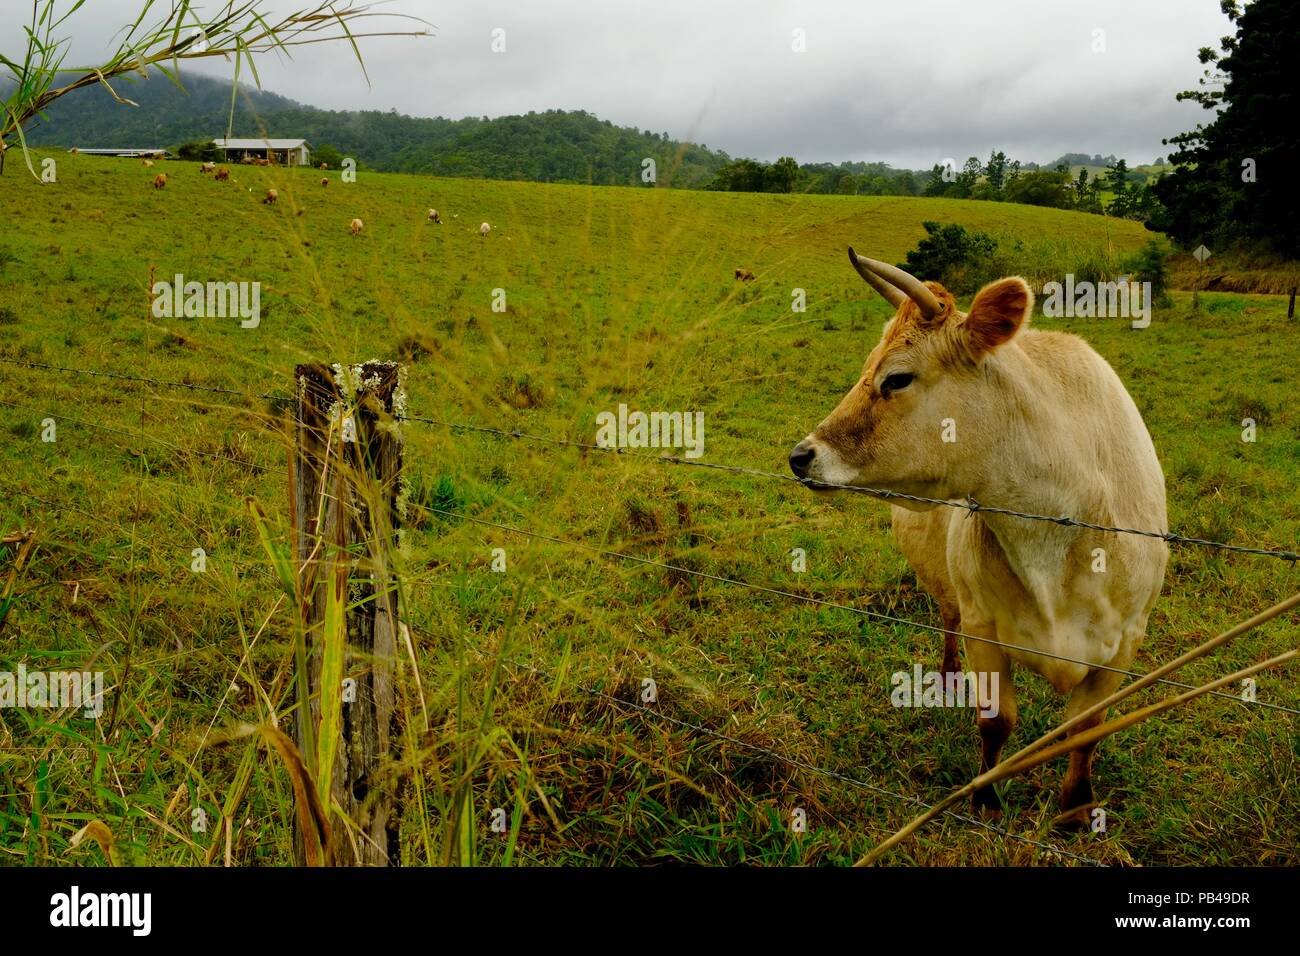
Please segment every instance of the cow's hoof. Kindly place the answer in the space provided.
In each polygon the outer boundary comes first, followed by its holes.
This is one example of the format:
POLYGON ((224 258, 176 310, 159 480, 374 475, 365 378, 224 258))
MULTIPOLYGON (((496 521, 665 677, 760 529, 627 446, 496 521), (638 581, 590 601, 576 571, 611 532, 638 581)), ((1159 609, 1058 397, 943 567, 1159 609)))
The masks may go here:
POLYGON ((1060 832, 1080 832, 1090 830, 1092 822, 1091 806, 1078 806, 1063 812, 1053 819, 1051 826, 1053 830, 1060 832))
POLYGON ((1003 804, 994 787, 990 785, 977 790, 973 793, 971 802, 972 808, 978 815, 987 820, 1000 820, 1003 810, 1003 804))

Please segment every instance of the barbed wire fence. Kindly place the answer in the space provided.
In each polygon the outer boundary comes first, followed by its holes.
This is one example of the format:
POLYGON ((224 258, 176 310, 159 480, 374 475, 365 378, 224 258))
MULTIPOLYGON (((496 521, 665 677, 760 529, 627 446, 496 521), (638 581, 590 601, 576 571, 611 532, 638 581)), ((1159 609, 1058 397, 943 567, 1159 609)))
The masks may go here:
MULTIPOLYGON (((447 429, 449 433, 479 433, 500 439, 628 457, 662 465, 685 466, 823 490, 844 491, 886 501, 903 501, 964 510, 971 514, 985 512, 1091 531, 1158 538, 1169 544, 1280 560, 1293 564, 1300 559, 1300 552, 1285 548, 1251 546, 1187 536, 1175 532, 1101 525, 1065 515, 1044 515, 987 505, 969 498, 962 500, 928 498, 879 489, 807 481, 788 474, 723 463, 708 462, 665 453, 657 454, 573 439, 405 413, 399 421, 447 429)), ((580 550, 610 559, 656 568, 783 599, 841 611, 873 620, 963 638, 1141 679, 1143 673, 999 641, 840 602, 703 571, 498 522, 464 512, 428 506, 426 510, 443 517, 580 550)), ((573 681, 572 688, 617 707, 754 752, 785 765, 915 806, 928 806, 921 798, 892 791, 839 770, 823 767, 657 709, 623 699, 581 681, 573 681)), ((21 360, 0 356, 0 364, 40 371, 126 382, 154 389, 170 389, 271 403, 273 408, 289 409, 295 401, 293 396, 21 360)), ((239 466, 254 474, 290 475, 289 469, 188 447, 146 432, 142 418, 140 429, 123 429, 87 419, 60 415, 58 419, 102 432, 151 442, 173 452, 239 466)), ((1105 866, 1100 860, 1007 829, 988 821, 948 810, 943 813, 951 819, 1086 865, 1105 866)), ((100 522, 116 524, 96 513, 14 487, 15 494, 50 508, 70 511, 100 522)), ((1296 715, 1300 709, 1215 691, 1212 695, 1241 705, 1296 715)), ((515 667, 553 681, 555 676, 534 664, 511 659, 515 667)), ((0 399, 0 406, 40 413, 40 406, 0 399)), ((1162 678, 1157 683, 1185 690, 1197 685, 1162 678)), ((252 410, 233 406, 218 406, 241 414, 253 414, 252 410)), ((243 510, 232 503, 231 510, 243 510)))

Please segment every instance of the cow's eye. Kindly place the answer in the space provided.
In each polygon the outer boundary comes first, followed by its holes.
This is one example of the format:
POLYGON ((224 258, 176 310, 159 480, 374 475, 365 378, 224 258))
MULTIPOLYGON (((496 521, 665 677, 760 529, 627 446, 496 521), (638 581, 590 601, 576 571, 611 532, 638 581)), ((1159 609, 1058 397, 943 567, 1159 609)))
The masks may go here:
POLYGON ((882 384, 881 390, 883 396, 888 397, 891 393, 905 388, 913 382, 914 375, 910 373, 893 373, 885 378, 882 384))

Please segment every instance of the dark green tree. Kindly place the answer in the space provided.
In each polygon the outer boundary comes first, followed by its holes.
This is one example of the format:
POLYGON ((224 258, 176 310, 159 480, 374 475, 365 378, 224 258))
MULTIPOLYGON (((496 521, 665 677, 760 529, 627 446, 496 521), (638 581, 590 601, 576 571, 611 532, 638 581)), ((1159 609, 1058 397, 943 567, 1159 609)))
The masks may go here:
POLYGON ((765 169, 763 175, 765 188, 767 192, 789 193, 793 191, 798 180, 800 171, 797 162, 792 157, 786 156, 780 158, 765 169))
POLYGON ((1221 38, 1218 52, 1206 46, 1199 51, 1199 61, 1207 67, 1196 90, 1179 92, 1178 100, 1192 100, 1218 113, 1210 123, 1163 141, 1178 148, 1167 157, 1176 169, 1156 182, 1154 192, 1161 205, 1147 222, 1151 227, 1168 233, 1184 246, 1242 241, 1267 246, 1288 257, 1300 257, 1300 188, 1288 165, 1300 151, 1300 125, 1295 118, 1300 108, 1294 58, 1295 41, 1300 34, 1300 5, 1291 0, 1257 0, 1244 7, 1234 0, 1221 0, 1221 9, 1235 26, 1235 34, 1221 38))
POLYGON ((210 141, 201 141, 187 142, 175 147, 174 152, 179 159, 184 160, 207 162, 216 162, 224 158, 224 154, 216 146, 214 142, 210 141))
POLYGON ((943 178, 947 167, 941 164, 936 164, 931 170, 924 189, 924 196, 945 196, 952 184, 943 178))
POLYGON ((1033 205, 1063 208, 1071 208, 1071 194, 1068 172, 1037 170, 1023 173, 1003 191, 1007 201, 1033 205))
POLYGON ((1122 157, 1109 167, 1105 179, 1106 183, 1113 195, 1112 200, 1106 210, 1108 214, 1118 217, 1127 217, 1131 210, 1131 202, 1127 163, 1122 157))
POLYGON ((999 150, 995 150, 991 154, 988 162, 985 167, 985 174, 988 184, 995 190, 1000 191, 1004 188, 1008 162, 1006 154, 999 150))
POLYGON ((1086 167, 1081 167, 1073 186, 1075 193, 1075 205, 1081 207, 1085 204, 1088 194, 1088 185, 1089 177, 1086 167))
POLYGON ((337 168, 342 165, 343 155, 339 150, 330 144, 321 144, 314 147, 312 154, 312 160, 314 164, 326 163, 332 168, 337 168))
POLYGON ((955 180, 946 194, 957 198, 969 198, 972 194, 984 167, 977 158, 972 156, 968 158, 963 167, 962 171, 957 174, 955 180))
POLYGON ((739 159, 725 165, 718 170, 712 183, 709 188, 724 191, 760 192, 764 190, 765 182, 765 167, 759 162, 749 159, 739 159))

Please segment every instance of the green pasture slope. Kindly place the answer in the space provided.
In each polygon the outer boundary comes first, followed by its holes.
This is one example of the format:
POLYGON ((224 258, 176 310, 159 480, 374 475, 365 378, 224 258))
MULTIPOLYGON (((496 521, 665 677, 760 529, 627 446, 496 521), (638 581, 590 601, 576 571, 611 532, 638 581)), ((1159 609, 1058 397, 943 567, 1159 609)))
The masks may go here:
MULTIPOLYGON (((402 358, 409 363, 409 409, 424 416, 592 442, 599 411, 630 408, 705 412, 705 460, 782 472, 788 451, 850 387, 888 312, 847 264, 844 247, 899 262, 932 218, 1021 238, 1028 274, 1083 257, 1109 262, 1147 240, 1141 225, 1055 210, 937 199, 774 196, 559 186, 367 174, 347 185, 334 173, 236 168, 225 185, 178 161, 145 171, 138 162, 57 155, 58 184, 37 185, 13 153, 0 184, 0 357, 288 396, 295 362, 402 358), (263 318, 256 330, 231 319, 154 319, 148 282, 180 273, 188 280, 261 281, 263 318), (791 312, 792 289, 806 290, 807 312, 791 312), (491 311, 493 289, 505 289, 507 312, 491 311), (757 281, 735 283, 733 268, 751 268, 757 281), (276 206, 259 203, 267 185, 280 190, 276 206)), ((939 619, 890 539, 886 506, 859 498, 817 497, 789 483, 410 424, 406 464, 416 502, 403 574, 425 708, 409 687, 402 700, 403 858, 412 865, 459 859, 486 864, 848 863, 936 799, 977 771, 977 737, 971 712, 892 708, 890 674, 940 664, 935 634, 448 518, 442 510, 934 625, 939 619), (635 701, 647 676, 658 683, 657 712, 846 775, 901 797, 817 775, 767 754, 584 694, 581 684, 635 701), (519 821, 508 841, 488 830, 495 806, 519 821), (511 665, 491 678, 500 656, 541 667, 553 680, 511 665), (791 549, 807 549, 807 572, 791 571, 791 549), (491 571, 492 548, 506 549, 507 573, 491 571), (794 810, 805 811, 808 833, 791 835, 794 810)), ((11 864, 102 863, 99 843, 70 840, 90 819, 106 824, 120 863, 274 865, 290 862, 294 791, 274 753, 226 733, 240 723, 291 723, 291 618, 242 500, 253 496, 285 538, 284 403, 0 365, 0 533, 36 528, 38 543, 17 575, 0 639, 0 670, 102 668, 109 674, 108 712, 98 722, 36 710, 0 711, 0 861, 11 864), (190 572, 195 547, 209 554, 206 574, 190 572), (57 442, 42 442, 43 419, 56 420, 57 442), (192 830, 192 808, 205 808, 207 830, 192 830)), ((1300 417, 1295 403, 1300 334, 1280 297, 1178 293, 1145 331, 1118 320, 1034 320, 1081 333, 1118 369, 1146 418, 1166 471, 1172 527, 1186 534, 1269 548, 1300 545, 1300 417), (1254 444, 1240 440, 1244 417, 1259 423, 1254 444)), ((1300 838, 1297 717, 1288 711, 1206 698, 1106 741, 1095 766, 1107 832, 1063 835, 1050 831, 1064 760, 1007 784, 1005 828, 1106 864, 1296 864, 1300 838)), ((1137 666, 1146 671, 1298 588, 1300 569, 1279 560, 1177 548, 1137 666)), ((893 864, 1076 865, 1034 845, 952 818, 930 826, 888 859, 893 864)), ((1197 683, 1295 646, 1295 623, 1276 622, 1187 670, 1197 683)), ((1020 671, 1021 744, 1060 721, 1064 705, 1039 677, 1020 671)), ((1294 668, 1258 678, 1258 701, 1300 709, 1294 668)), ((11 544, 0 551, 0 589, 16 561, 11 544)))

